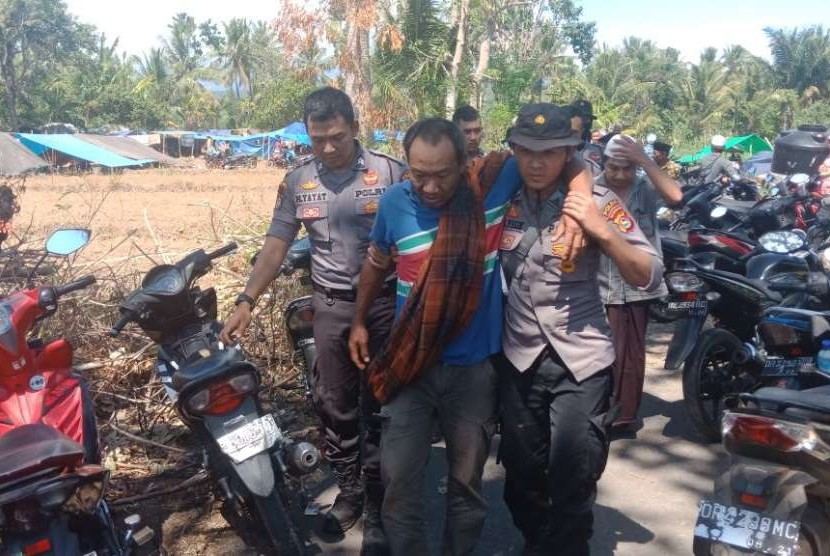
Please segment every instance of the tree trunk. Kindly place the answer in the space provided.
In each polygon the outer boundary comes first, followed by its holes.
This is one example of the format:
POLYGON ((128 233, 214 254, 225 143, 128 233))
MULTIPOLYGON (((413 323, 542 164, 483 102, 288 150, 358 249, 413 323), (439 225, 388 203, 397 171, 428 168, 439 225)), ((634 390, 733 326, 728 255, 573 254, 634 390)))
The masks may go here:
POLYGON ((361 136, 364 140, 368 138, 372 123, 371 100, 372 83, 371 76, 370 37, 370 26, 365 25, 366 15, 361 13, 360 2, 353 2, 348 8, 346 19, 348 23, 346 38, 345 51, 341 56, 342 65, 345 71, 345 91, 351 98, 361 124, 361 136))
POLYGON ((451 117, 456 107, 456 101, 458 80, 458 76, 466 44, 467 23, 469 14, 470 0, 460 0, 460 4, 458 5, 457 22, 458 27, 454 54, 450 71, 447 89, 445 105, 445 113, 447 118, 451 117))
POLYGON ((471 103, 476 109, 481 109, 483 91, 482 86, 485 74, 489 66, 492 42, 495 31, 495 24, 492 14, 488 14, 486 21, 486 26, 484 34, 479 47, 479 55, 478 62, 473 77, 473 93, 471 103))
POLYGON ((3 58, 0 62, 0 70, 2 73, 4 83, 6 110, 8 118, 8 124, 11 131, 19 131, 20 120, 17 111, 17 90, 18 86, 15 73, 14 62, 14 50, 13 45, 7 43, 4 47, 3 52, 3 58))

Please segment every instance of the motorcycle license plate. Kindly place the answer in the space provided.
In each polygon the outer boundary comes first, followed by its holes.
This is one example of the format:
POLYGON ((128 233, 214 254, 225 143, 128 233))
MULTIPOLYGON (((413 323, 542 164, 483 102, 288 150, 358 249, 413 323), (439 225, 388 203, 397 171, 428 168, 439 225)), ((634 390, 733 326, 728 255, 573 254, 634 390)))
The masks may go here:
POLYGON ((707 313, 707 302, 704 298, 699 300, 689 301, 683 301, 679 300, 673 301, 669 301, 667 305, 667 310, 676 314, 688 314, 692 316, 705 316, 707 313))
POLYGON ((803 357, 791 359, 769 357, 764 363, 762 372, 762 376, 767 377, 798 377, 800 373, 800 369, 805 366, 812 364, 815 358, 809 357, 803 357))
POLYGON ((794 556, 798 545, 800 526, 800 521, 784 520, 740 507, 721 504, 703 499, 699 504, 698 517, 694 534, 699 537, 716 542, 754 551, 759 553, 780 556, 794 556))
POLYGON ((272 415, 268 414, 246 424, 218 438, 217 441, 222 452, 229 456, 234 462, 239 463, 271 448, 282 435, 272 415))

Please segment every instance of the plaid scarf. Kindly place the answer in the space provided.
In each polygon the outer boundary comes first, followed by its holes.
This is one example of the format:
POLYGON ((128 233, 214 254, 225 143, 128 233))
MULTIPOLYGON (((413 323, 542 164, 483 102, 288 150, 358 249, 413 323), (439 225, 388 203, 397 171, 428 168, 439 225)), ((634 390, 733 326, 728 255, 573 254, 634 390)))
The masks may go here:
POLYGON ((436 237, 412 287, 410 294, 386 341, 367 368, 368 380, 377 399, 386 404, 400 388, 414 381, 427 369, 437 363, 447 344, 461 334, 469 324, 478 308, 483 282, 483 271, 486 248, 483 201, 509 155, 505 153, 492 153, 469 162, 462 182, 448 205, 443 208, 436 237))

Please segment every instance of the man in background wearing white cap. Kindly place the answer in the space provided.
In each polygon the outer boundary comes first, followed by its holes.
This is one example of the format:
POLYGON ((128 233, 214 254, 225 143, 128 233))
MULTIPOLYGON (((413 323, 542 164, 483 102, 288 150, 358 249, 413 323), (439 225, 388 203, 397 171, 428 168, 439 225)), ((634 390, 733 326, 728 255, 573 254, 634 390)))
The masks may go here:
POLYGON ((724 176, 728 176, 732 181, 736 181, 740 179, 740 175, 734 166, 724 155, 726 139, 721 135, 714 135, 711 140, 712 153, 700 160, 701 174, 704 179, 704 183, 709 183, 718 181, 724 176))
MULTIPOLYGON (((612 368, 613 383, 612 402, 620 405, 620 415, 612 425, 616 432, 635 432, 639 427, 638 411, 642 395, 645 371, 645 343, 649 302, 667 294, 665 286, 649 291, 627 284, 613 261, 605 255, 600 263, 599 278, 601 300, 605 305, 614 340, 615 362, 612 368)), ((594 181, 597 185, 608 188, 619 197, 642 231, 662 259, 656 216, 658 197, 662 197, 669 206, 682 202, 682 194, 677 182, 658 166, 641 145, 628 136, 616 134, 607 144, 604 153, 606 159, 603 174, 594 181), (637 166, 643 167, 645 175, 638 175, 637 166)))

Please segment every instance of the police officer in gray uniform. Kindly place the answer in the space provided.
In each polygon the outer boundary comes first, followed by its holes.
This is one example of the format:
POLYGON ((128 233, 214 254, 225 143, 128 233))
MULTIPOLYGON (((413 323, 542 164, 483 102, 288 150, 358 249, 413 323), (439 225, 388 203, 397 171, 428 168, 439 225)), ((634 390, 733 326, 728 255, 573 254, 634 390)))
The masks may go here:
POLYGON ((548 103, 525 105, 508 137, 524 184, 508 210, 499 253, 509 284, 502 343, 504 355, 497 359, 502 437, 502 458, 506 469, 505 500, 526 541, 525 554, 587 555, 592 528, 592 512, 597 482, 607 459, 606 415, 611 387, 610 366, 615 359, 611 333, 600 298, 597 277, 602 253, 612 258, 626 281, 649 290, 660 287, 663 269, 660 259, 616 194, 596 185, 592 197, 575 191, 566 196, 561 173, 581 139, 572 134, 568 110, 548 103), (551 234, 562 214, 575 218, 592 241, 575 262, 562 259, 564 247, 551 234))
MULTIPOLYGON (((351 101, 343 91, 328 87, 312 93, 305 101, 304 119, 311 139, 314 158, 285 177, 265 242, 243 293, 238 296, 236 310, 226 322, 222 335, 226 342, 243 332, 250 322, 254 302, 274 278, 302 223, 305 227, 312 243, 312 274, 315 341, 317 348, 315 400, 325 428, 327 457, 336 475, 340 492, 324 523, 325 532, 336 534, 352 527, 364 510, 364 481, 366 497, 366 520, 364 526, 364 554, 372 553, 385 546, 379 514, 383 494, 379 468, 380 423, 372 416, 380 410, 365 382, 365 376, 351 363, 347 342, 354 313, 357 284, 379 200, 386 187, 400 180, 405 170, 403 162, 389 156, 364 149, 355 138, 358 128, 351 101)), ((375 301, 367 320, 375 350, 386 338, 393 322, 395 305, 394 281, 375 301)))

